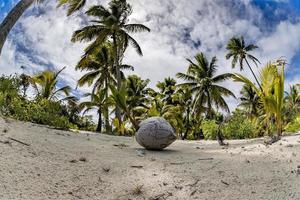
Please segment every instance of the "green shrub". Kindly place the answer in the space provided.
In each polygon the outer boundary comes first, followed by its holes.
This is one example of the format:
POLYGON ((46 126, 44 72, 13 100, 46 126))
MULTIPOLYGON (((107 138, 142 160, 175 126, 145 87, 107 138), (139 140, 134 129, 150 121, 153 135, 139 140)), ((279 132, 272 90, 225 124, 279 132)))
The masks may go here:
POLYGON ((95 131, 95 125, 92 120, 87 117, 80 116, 80 111, 76 112, 76 105, 66 104, 61 103, 63 102, 57 102, 37 97, 33 100, 26 99, 26 91, 29 86, 29 82, 24 81, 21 76, 15 75, 13 76, 0 76, 0 113, 1 115, 14 118, 18 120, 47 125, 62 129, 69 129, 69 128, 86 130, 95 131))
POLYGON ((296 132, 300 131, 300 117, 295 118, 292 122, 291 122, 286 125, 284 129, 286 132, 296 132))
POLYGON ((222 133, 226 139, 242 139, 255 137, 256 133, 256 124, 249 119, 246 118, 241 116, 235 116, 231 118, 227 123, 223 124, 222 129, 222 133))
POLYGON ((215 140, 216 138, 217 133, 218 129, 218 125, 215 120, 204 120, 201 125, 201 127, 203 131, 204 137, 207 141, 208 139, 212 140, 215 140))
POLYGON ((20 82, 17 76, 11 76, 7 77, 3 75, 0 79, 0 113, 5 116, 11 117, 23 121, 27 121, 40 124, 49 125, 57 128, 64 129, 68 129, 72 126, 67 116, 62 113, 62 105, 59 103, 44 99, 39 99, 32 101, 28 100, 20 95, 20 82))

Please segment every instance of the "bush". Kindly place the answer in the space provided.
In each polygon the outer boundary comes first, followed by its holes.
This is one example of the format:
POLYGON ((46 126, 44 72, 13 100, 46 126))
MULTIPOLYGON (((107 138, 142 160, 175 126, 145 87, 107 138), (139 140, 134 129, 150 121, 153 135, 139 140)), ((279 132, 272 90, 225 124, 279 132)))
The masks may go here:
POLYGON ((27 121, 40 124, 47 125, 62 129, 69 129, 71 126, 68 117, 63 115, 62 110, 62 105, 59 103, 44 99, 39 99, 32 101, 30 101, 23 97, 19 94, 20 90, 19 91, 20 86, 18 76, 9 76, 11 77, 2 76, 0 79, 0 113, 5 116, 11 117, 23 121, 27 121))
POLYGON ((296 132, 300 131, 300 117, 295 118, 292 122, 291 122, 286 125, 284 129, 286 132, 296 132))
POLYGON ((209 140, 207 139, 214 140, 216 139, 216 137, 218 129, 218 125, 215 120, 204 120, 201 125, 202 131, 203 129, 204 139, 209 140))
POLYGON ((224 124, 222 128, 222 132, 225 138, 230 139, 242 139, 251 138, 255 136, 256 125, 249 119, 241 117, 235 117, 231 119, 226 123, 224 124))

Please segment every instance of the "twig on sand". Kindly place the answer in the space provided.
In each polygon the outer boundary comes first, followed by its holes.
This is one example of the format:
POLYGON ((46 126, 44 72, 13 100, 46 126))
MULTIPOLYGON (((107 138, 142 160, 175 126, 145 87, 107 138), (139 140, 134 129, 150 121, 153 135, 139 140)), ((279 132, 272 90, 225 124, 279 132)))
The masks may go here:
POLYGON ((186 162, 172 162, 169 164, 174 165, 182 165, 188 163, 193 163, 199 161, 212 160, 215 158, 200 158, 194 161, 186 162))
POLYGON ((30 144, 28 144, 19 140, 9 137, 8 139, 12 140, 21 144, 25 145, 26 146, 30 146, 30 144))
POLYGON ((228 186, 229 186, 229 183, 225 182, 226 181, 221 180, 221 184, 222 183, 228 186))
POLYGON ((102 170, 107 173, 111 170, 110 169, 109 167, 102 167, 102 170))
POLYGON ((11 144, 9 140, 7 140, 1 141, 0 139, 0 143, 7 144, 11 144))
POLYGON ((175 163, 173 162, 169 164, 174 165, 181 165, 185 164, 185 162, 181 162, 175 163))
POLYGON ((113 144, 113 146, 121 148, 121 149, 125 147, 130 147, 128 145, 121 143, 119 144, 113 144))
POLYGON ((134 168, 138 168, 139 169, 143 168, 143 166, 137 165, 133 165, 130 167, 134 168))
POLYGON ((197 159, 201 161, 202 160, 213 160, 215 158, 201 158, 197 159))
POLYGON ((195 190, 191 192, 190 196, 193 196, 197 191, 197 189, 195 189, 195 190))

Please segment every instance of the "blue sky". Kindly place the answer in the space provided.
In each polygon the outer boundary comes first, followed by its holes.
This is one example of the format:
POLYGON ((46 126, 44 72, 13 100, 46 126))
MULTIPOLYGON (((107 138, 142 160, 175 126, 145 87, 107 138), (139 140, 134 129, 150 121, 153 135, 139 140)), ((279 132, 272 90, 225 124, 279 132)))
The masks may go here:
MULTIPOLYGON (((174 76, 178 71, 185 72, 187 65, 185 58, 192 58, 197 52, 204 51, 208 57, 218 56, 219 72, 238 72, 237 68, 232 71, 230 63, 224 57, 226 53, 225 47, 229 38, 235 35, 244 35, 247 42, 256 43, 260 48, 254 53, 264 64, 268 61, 277 59, 282 56, 288 60, 289 65, 286 70, 287 78, 287 85, 296 83, 300 83, 300 0, 184 0, 152 0, 145 8, 144 3, 149 0, 129 0, 133 5, 133 13, 130 22, 142 22, 152 29, 150 34, 143 33, 134 36, 140 43, 144 52, 144 56, 140 57, 130 48, 123 61, 134 66, 136 74, 151 80, 151 86, 155 86, 156 82, 168 76, 174 76)), ((68 67, 63 74, 63 82, 69 84, 75 88, 76 81, 83 73, 73 70, 84 49, 87 44, 71 43, 70 38, 73 32, 87 21, 81 17, 82 13, 67 18, 65 8, 57 9, 55 1, 50 1, 39 5, 33 5, 18 22, 5 45, 3 52, 0 58, 0 71, 5 74, 22 73, 20 66, 26 66, 27 72, 32 73, 48 68, 59 69, 65 66, 68 67)), ((17 1, 0 0, 0 21, 17 1)), ((227 85, 238 95, 241 86, 231 82, 227 85)), ((233 99, 228 99, 232 109, 239 103, 233 99)), ((89 92, 88 86, 79 89, 76 93, 89 92)), ((251 77, 251 73, 245 69, 242 73, 251 77)), ((100 0, 91 0, 89 0, 90 5, 100 0)), ((106 0, 99 1, 106 5, 106 0)))

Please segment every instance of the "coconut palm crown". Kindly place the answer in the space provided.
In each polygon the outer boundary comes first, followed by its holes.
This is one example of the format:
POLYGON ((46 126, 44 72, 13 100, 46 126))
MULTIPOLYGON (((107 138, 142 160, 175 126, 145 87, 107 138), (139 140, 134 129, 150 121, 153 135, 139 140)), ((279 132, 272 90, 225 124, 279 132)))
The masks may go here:
POLYGON ((189 62, 187 73, 177 73, 177 77, 186 81, 185 83, 179 84, 179 86, 186 86, 190 87, 194 97, 193 107, 193 111, 200 112, 204 109, 206 113, 207 118, 212 118, 213 112, 213 105, 215 105, 217 109, 220 108, 228 112, 229 112, 229 108, 224 98, 230 96, 235 98, 235 95, 228 89, 220 85, 220 83, 233 77, 233 74, 229 73, 219 74, 221 75, 215 75, 217 71, 218 66, 216 64, 217 60, 214 56, 209 63, 206 57, 203 53, 198 53, 195 57, 196 62, 189 59, 186 60, 189 62))
POLYGON ((256 57, 249 53, 249 52, 254 50, 258 48, 259 47, 253 44, 246 45, 243 36, 240 37, 232 37, 229 41, 226 48, 229 51, 226 55, 226 59, 228 59, 232 58, 232 68, 234 68, 238 64, 240 68, 241 71, 244 70, 244 62, 246 63, 256 81, 256 82, 260 88, 261 89, 262 89, 260 84, 253 70, 250 65, 248 60, 251 60, 257 67, 260 62, 256 57))

